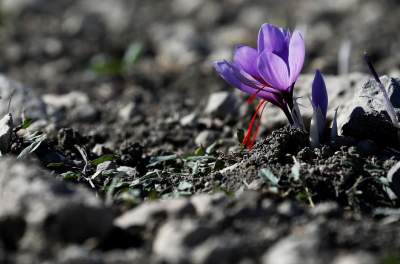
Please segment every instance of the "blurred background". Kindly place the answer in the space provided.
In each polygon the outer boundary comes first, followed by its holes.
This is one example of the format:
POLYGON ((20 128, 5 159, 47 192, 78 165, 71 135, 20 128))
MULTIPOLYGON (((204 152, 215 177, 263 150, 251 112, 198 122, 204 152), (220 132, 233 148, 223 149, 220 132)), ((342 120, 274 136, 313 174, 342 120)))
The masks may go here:
MULTIPOLYGON (((195 113, 196 109, 203 107, 210 93, 222 90, 235 90, 220 80, 212 68, 212 61, 219 59, 230 59, 234 45, 241 43, 255 46, 256 38, 260 25, 266 22, 302 31, 306 40, 307 55, 304 73, 312 73, 317 67, 327 74, 343 74, 366 70, 362 60, 362 52, 368 51, 381 74, 398 72, 400 62, 398 49, 400 42, 399 26, 400 4, 394 0, 371 1, 365 0, 279 0, 49 0, 2 0, 0 7, 0 72, 29 86, 38 94, 64 94, 79 90, 89 98, 82 103, 91 105, 75 115, 68 113, 62 118, 58 118, 59 124, 96 132, 110 130, 109 125, 123 121, 136 129, 117 134, 119 138, 146 138, 145 143, 152 145, 152 138, 174 138, 174 145, 184 144, 197 133, 185 132, 172 124, 195 113), (158 130, 164 130, 167 135, 158 135, 158 130)), ((218 126, 205 121, 195 125, 198 130, 218 126)))

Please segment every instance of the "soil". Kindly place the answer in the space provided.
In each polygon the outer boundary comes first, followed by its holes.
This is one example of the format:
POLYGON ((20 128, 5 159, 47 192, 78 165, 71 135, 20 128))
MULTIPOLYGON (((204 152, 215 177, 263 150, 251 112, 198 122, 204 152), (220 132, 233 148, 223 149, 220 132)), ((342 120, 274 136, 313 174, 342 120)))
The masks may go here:
POLYGON ((55 1, 31 1, 16 9, 0 8, 0 73, 25 85, 41 98, 52 93, 60 97, 73 91, 81 92, 90 100, 71 106, 64 106, 49 115, 42 126, 39 121, 26 119, 14 126, 9 156, 17 156, 30 149, 22 163, 44 171, 69 188, 81 187, 112 212, 114 221, 105 235, 71 242, 67 239, 41 231, 50 242, 48 252, 26 246, 25 232, 15 236, 3 231, 15 228, 13 220, 4 220, 0 208, 0 262, 9 263, 380 263, 400 263, 399 199, 395 198, 385 180, 388 172, 400 159, 398 146, 390 146, 391 142, 367 142, 363 139, 342 136, 315 149, 310 148, 308 132, 277 125, 273 131, 263 131, 253 149, 247 150, 240 143, 237 135, 246 127, 254 108, 246 103, 247 96, 234 92, 240 107, 215 116, 204 112, 210 94, 220 91, 233 91, 214 72, 211 61, 217 56, 229 52, 237 39, 252 45, 259 26, 268 16, 268 21, 306 29, 308 56, 304 70, 308 73, 319 67, 325 74, 338 74, 338 50, 344 40, 351 39, 350 71, 365 71, 358 56, 367 48, 380 72, 399 72, 397 12, 400 6, 396 1, 340 1, 336 4, 311 1, 234 1, 190 1, 193 7, 183 1, 102 1, 107 8, 97 13, 96 1, 59 0, 55 1), (138 225, 139 213, 153 205, 162 208, 154 214, 143 213, 145 221, 138 225), (124 10, 116 21, 110 10, 114 4, 124 10), (199 135, 205 131, 206 145, 197 144, 199 135), (27 140, 34 130, 43 138, 27 140), (181 200, 186 204, 180 209, 170 209, 181 200), (124 216, 130 212, 137 214, 126 223, 124 216), (133 109, 126 117, 122 112, 127 105, 133 109), (129 47, 136 56, 127 61, 129 47), (194 120, 183 123, 190 114, 194 120), (356 262, 345 262, 347 256, 356 262), (177 60, 174 49, 180 50, 177 60))

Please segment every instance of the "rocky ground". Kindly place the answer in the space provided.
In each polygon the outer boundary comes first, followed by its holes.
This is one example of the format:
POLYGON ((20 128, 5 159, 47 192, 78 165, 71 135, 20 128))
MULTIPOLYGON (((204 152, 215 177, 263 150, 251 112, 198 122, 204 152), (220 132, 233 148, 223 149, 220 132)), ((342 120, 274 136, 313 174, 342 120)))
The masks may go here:
POLYGON ((400 142, 397 128, 390 122, 377 83, 371 80, 361 59, 362 52, 367 49, 380 73, 393 77, 382 77, 396 111, 400 112, 399 52, 397 13, 400 7, 397 1, 317 1, 173 0, 169 1, 111 0, 2 0, 0 4, 0 149, 3 156, 0 160, 0 263, 234 263, 247 264, 330 263, 391 264, 400 263, 400 162, 400 142), (285 116, 269 104, 262 118, 262 133, 255 147, 249 151, 241 146, 239 138, 254 111, 254 106, 247 104, 246 97, 221 81, 212 68, 214 59, 230 58, 233 45, 239 43, 253 45, 259 26, 266 21, 302 30, 307 43, 307 58, 304 73, 296 85, 295 94, 301 97, 306 124, 312 115, 306 96, 310 93, 314 69, 319 68, 325 73, 329 99, 328 115, 331 120, 337 107, 341 136, 313 150, 306 132, 286 127, 285 116))

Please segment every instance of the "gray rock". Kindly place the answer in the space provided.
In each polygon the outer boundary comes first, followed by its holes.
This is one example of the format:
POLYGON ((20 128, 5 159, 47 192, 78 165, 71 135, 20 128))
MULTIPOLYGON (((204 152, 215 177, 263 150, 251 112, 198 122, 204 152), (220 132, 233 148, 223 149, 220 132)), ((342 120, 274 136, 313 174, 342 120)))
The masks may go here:
POLYGON ((11 138, 13 127, 13 119, 11 114, 6 114, 0 121, 0 156, 3 155, 9 151, 11 144, 11 138))
POLYGON ((317 227, 310 224, 309 226, 306 226, 304 231, 292 234, 287 237, 282 239, 269 249, 266 254, 262 258, 262 263, 268 264, 272 263, 277 264, 296 264, 300 263, 309 264, 317 264, 328 263, 322 259, 322 253, 320 250, 321 241, 318 236, 318 232, 321 232, 317 227))
POLYGON ((65 242, 80 243, 90 238, 100 239, 106 235, 112 227, 113 216, 111 210, 105 208, 96 196, 83 187, 74 186, 74 188, 55 179, 53 175, 47 173, 30 163, 19 162, 10 158, 0 160, 0 237, 4 238, 7 234, 7 242, 12 246, 39 252, 47 250, 56 244, 65 242))
POLYGON ((337 215, 341 212, 340 211, 338 204, 335 202, 325 202, 317 204, 314 208, 311 209, 311 214, 315 216, 324 216, 328 217, 337 215))
POLYGON ((389 183, 389 185, 391 189, 397 197, 398 199, 400 196, 400 162, 398 162, 388 171, 387 175, 387 179, 389 183))
POLYGON ((101 156, 105 154, 105 152, 107 149, 105 145, 106 144, 96 144, 91 151, 98 156, 101 156))
POLYGON ((89 97, 85 93, 77 91, 75 91, 65 94, 46 94, 42 96, 43 100, 47 105, 56 109, 57 110, 59 110, 63 108, 70 109, 83 104, 88 104, 89 102, 89 97))
POLYGON ((7 12, 13 12, 17 13, 29 6, 31 6, 43 4, 44 1, 42 0, 3 0, 0 4, 1 9, 7 12))
POLYGON ((128 176, 133 178, 139 175, 139 173, 136 168, 134 168, 126 166, 121 166, 116 169, 118 170, 116 171, 121 172, 127 175, 128 176))
POLYGON ((125 122, 130 121, 134 116, 138 114, 138 108, 136 104, 132 102, 130 103, 129 103, 120 109, 118 113, 120 118, 125 122))
POLYGON ((212 131, 208 130, 207 130, 200 132, 195 139, 195 143, 197 146, 201 146, 206 147, 212 144, 216 139, 216 133, 212 131))
POLYGON ((237 113, 238 109, 238 104, 236 96, 232 93, 221 91, 223 92, 218 92, 211 94, 208 100, 206 107, 204 111, 205 114, 215 117, 223 118, 228 115, 237 113))
POLYGON ((189 114, 185 116, 180 119, 180 124, 183 126, 190 126, 194 124, 197 117, 196 113, 193 113, 189 114))
POLYGON ((75 245, 71 245, 60 250, 57 254, 56 259, 58 260, 53 263, 65 264, 80 263, 101 264, 105 263, 110 264, 121 264, 144 263, 149 263, 143 254, 133 249, 125 250, 114 250, 109 252, 93 251, 88 248, 75 245))
POLYGON ((82 92, 75 91, 67 94, 60 95, 56 94, 46 94, 42 96, 43 100, 47 106, 47 110, 50 116, 54 117, 59 120, 65 118, 66 112, 68 112, 71 119, 75 121, 85 121, 90 122, 95 120, 98 114, 98 112, 90 103, 88 95, 82 92))
POLYGON ((157 50, 157 55, 156 60, 160 68, 167 71, 173 71, 182 70, 199 59, 199 53, 195 44, 200 42, 199 35, 193 24, 183 21, 170 24, 155 24, 150 30, 151 34, 150 35, 157 50))
MULTIPOLYGON (((343 111, 339 112, 338 119, 338 126, 340 134, 353 137, 357 139, 369 139, 377 143, 385 145, 398 146, 399 142, 398 131, 392 123, 387 113, 382 94, 375 80, 370 80, 358 87, 353 99, 343 111)), ((389 87, 388 94, 393 105, 397 111, 400 111, 400 89, 399 80, 385 76, 380 79, 386 87, 389 87)))
MULTIPOLYGON (((188 262, 191 257, 191 251, 190 249, 203 242, 213 233, 213 230, 203 225, 199 225, 196 221, 187 219, 186 220, 176 221, 177 220, 169 221, 162 226, 157 234, 154 241, 153 248, 154 252, 160 260, 169 262, 170 263, 181 263, 188 262)), ((195 262, 199 264, 203 262, 195 262)))
POLYGON ((107 27, 107 29, 111 32, 119 33, 126 30, 130 24, 128 24, 132 21, 130 17, 134 15, 135 8, 136 6, 131 4, 129 1, 121 0, 83 0, 78 2, 76 9, 76 13, 84 13, 81 15, 89 15, 94 14, 100 17, 107 27))
POLYGON ((72 109, 69 115, 70 115, 70 119, 73 121, 84 122, 95 122, 99 114, 98 110, 92 105, 90 104, 84 104, 76 107, 72 109))
POLYGON ((169 217, 172 218, 181 218, 185 216, 195 215, 195 209, 188 199, 180 198, 180 199, 157 201, 159 202, 146 202, 135 208, 123 214, 116 219, 115 220, 115 225, 121 228, 125 229, 129 229, 130 227, 152 225, 157 225, 159 220, 162 220, 169 217))
POLYGON ((370 264, 379 263, 378 259, 371 254, 366 252, 356 252, 358 253, 354 253, 344 254, 335 258, 332 264, 370 264))
POLYGON ((217 214, 221 219, 223 216, 223 212, 219 211, 221 210, 216 210, 216 207, 221 204, 226 203, 229 201, 226 196, 221 193, 217 193, 212 195, 204 194, 198 194, 191 197, 190 200, 194 207, 195 207, 197 215, 202 216, 211 215, 215 218, 217 214))
POLYGON ((0 95, 1 99, 0 108, 0 116, 3 116, 9 113, 11 113, 15 119, 19 119, 23 113, 27 117, 34 119, 46 119, 47 116, 46 111, 46 107, 43 101, 37 96, 35 94, 32 89, 17 82, 8 78, 4 75, 0 75, 0 95), (8 109, 8 100, 11 96, 13 94, 10 109, 8 109))

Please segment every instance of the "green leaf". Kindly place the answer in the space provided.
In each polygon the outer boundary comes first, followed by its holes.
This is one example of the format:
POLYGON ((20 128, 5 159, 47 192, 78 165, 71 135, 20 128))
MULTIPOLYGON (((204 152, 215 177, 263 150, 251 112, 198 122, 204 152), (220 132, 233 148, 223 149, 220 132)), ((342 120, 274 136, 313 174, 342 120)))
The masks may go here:
POLYGON ((122 60, 122 63, 125 71, 128 71, 132 69, 132 68, 137 62, 141 55, 143 50, 143 46, 141 43, 137 42, 130 44, 129 46, 125 52, 124 56, 122 60))
POLYGON ((64 163, 50 163, 45 167, 50 168, 59 168, 64 166, 64 163))
POLYGON ((115 156, 111 154, 106 154, 108 155, 104 155, 96 159, 91 161, 91 164, 94 166, 96 166, 104 162, 109 161, 113 161, 117 158, 115 156))
POLYGON ((272 173, 270 169, 265 169, 265 168, 260 170, 259 175, 266 183, 270 183, 273 186, 279 186, 279 178, 278 178, 272 173))
POLYGON ((33 122, 33 120, 28 118, 26 118, 23 122, 23 123, 21 127, 23 129, 27 129, 33 122))
POLYGON ((195 151, 194 155, 197 156, 204 156, 206 154, 206 150, 201 146, 202 147, 198 147, 195 151))
POLYGON ((68 180, 73 181, 78 180, 80 178, 81 174, 76 172, 69 171, 61 174, 60 174, 63 178, 64 180, 68 180))
POLYGON ((175 160, 177 159, 177 155, 175 154, 172 155, 160 156, 150 158, 150 165, 149 163, 148 167, 152 167, 157 165, 163 162, 171 160, 175 160))
POLYGON ((22 159, 26 158, 29 154, 33 153, 41 144, 46 138, 46 135, 37 135, 39 136, 35 136, 32 143, 29 146, 22 150, 20 154, 18 155, 17 159, 22 159))
POLYGON ((122 67, 123 69, 122 61, 120 60, 115 58, 109 57, 103 54, 99 54, 92 58, 90 65, 90 69, 95 73, 98 75, 117 75, 122 73, 122 67))
POLYGON ((206 148, 206 154, 212 155, 211 154, 215 153, 216 149, 217 149, 218 141, 215 142, 206 148))

